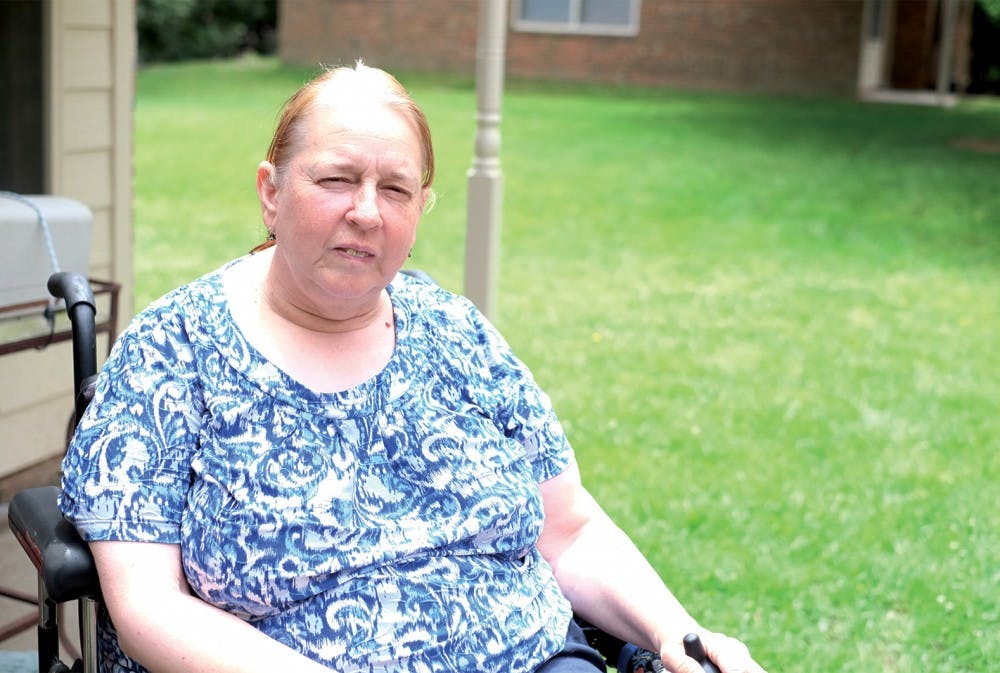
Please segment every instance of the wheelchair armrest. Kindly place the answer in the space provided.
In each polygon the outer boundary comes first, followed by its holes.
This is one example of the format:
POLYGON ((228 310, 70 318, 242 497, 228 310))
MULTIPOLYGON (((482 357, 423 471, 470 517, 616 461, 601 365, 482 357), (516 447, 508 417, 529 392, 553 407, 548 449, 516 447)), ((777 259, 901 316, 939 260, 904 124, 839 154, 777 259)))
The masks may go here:
POLYGON ((57 603, 88 597, 98 598, 100 590, 96 570, 88 545, 80 537, 74 528, 63 516, 58 506, 59 489, 53 485, 28 489, 17 493, 10 502, 8 514, 10 527, 35 566, 50 598, 57 603))
POLYGON ((574 619, 580 627, 589 645, 600 653, 609 666, 616 667, 620 664, 620 660, 623 649, 627 646, 626 642, 601 630, 578 615, 574 613, 574 619))

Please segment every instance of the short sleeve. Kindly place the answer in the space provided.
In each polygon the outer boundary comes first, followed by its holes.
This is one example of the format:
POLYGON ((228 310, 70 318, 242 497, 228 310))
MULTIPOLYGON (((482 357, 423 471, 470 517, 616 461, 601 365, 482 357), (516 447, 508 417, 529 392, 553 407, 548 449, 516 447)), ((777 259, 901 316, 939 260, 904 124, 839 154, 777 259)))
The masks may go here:
POLYGON ((504 429, 505 434, 521 443, 531 464, 535 481, 540 482, 552 478, 566 470, 574 460, 573 452, 549 397, 538 385, 526 364, 518 359, 500 333, 483 318, 482 332, 485 355, 495 387, 497 406, 496 414, 504 429))
POLYGON ((191 371, 194 358, 180 328, 171 329, 169 320, 137 322, 117 342, 99 376, 95 396, 80 422, 63 462, 63 489, 60 501, 61 509, 86 540, 116 540, 179 543, 181 518, 190 479, 190 465, 197 443, 201 412, 191 371))

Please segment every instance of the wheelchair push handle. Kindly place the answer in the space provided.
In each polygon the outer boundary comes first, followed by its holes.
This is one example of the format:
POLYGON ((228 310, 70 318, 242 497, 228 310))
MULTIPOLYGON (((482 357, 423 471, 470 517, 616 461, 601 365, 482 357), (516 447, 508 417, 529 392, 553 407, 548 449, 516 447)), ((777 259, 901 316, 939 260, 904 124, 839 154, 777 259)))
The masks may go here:
POLYGON ((82 303, 90 306, 92 310, 96 311, 96 305, 94 295, 89 282, 85 277, 78 273, 72 272, 57 272, 49 277, 47 284, 48 291, 55 297, 64 299, 71 318, 74 307, 82 303))
POLYGON ((84 390, 97 373, 96 346, 96 302, 89 281, 83 275, 73 272, 57 272, 49 277, 47 287, 50 293, 57 298, 64 299, 67 313, 72 325, 75 403, 76 420, 79 420, 88 401, 84 390))

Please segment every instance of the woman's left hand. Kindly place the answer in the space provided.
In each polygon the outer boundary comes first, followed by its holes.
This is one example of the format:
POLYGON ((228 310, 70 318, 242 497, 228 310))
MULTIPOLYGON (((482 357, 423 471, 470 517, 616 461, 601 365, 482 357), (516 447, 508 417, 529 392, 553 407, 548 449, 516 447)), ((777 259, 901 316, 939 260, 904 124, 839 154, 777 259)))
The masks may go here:
MULTIPOLYGON (((718 633, 703 630, 698 633, 708 658, 724 673, 767 673, 753 658, 746 645, 737 639, 718 633)), ((685 654, 682 642, 671 642, 660 651, 661 660, 667 670, 673 673, 705 673, 696 661, 685 654)))

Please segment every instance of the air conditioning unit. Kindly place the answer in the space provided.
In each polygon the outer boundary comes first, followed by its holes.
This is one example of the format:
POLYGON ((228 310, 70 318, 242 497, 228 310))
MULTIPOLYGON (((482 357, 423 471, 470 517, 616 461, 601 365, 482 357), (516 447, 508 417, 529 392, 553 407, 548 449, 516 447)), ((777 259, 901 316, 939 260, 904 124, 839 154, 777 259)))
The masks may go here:
POLYGON ((3 316, 12 315, 3 309, 15 307, 14 314, 21 314, 35 310, 40 311, 50 296, 47 290, 47 278, 54 272, 52 255, 54 254, 60 270, 87 274, 89 270, 90 242, 93 219, 91 211, 84 204, 69 198, 47 195, 5 195, 0 192, 0 311, 3 316), (51 247, 43 225, 38 210, 43 215, 50 235, 51 247), (38 303, 38 309, 31 309, 32 303, 38 303))

